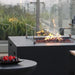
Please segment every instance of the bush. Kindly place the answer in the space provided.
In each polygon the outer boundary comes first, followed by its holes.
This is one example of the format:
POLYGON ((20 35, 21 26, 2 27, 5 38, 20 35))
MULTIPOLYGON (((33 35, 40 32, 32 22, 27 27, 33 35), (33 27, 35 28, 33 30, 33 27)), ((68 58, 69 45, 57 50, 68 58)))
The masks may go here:
MULTIPOLYGON (((8 36, 25 36, 26 34, 26 24, 28 24, 32 26, 35 26, 35 21, 36 20, 32 19, 28 18, 30 19, 26 18, 24 19, 23 17, 23 19, 19 21, 20 20, 16 21, 6 22, 5 24, 5 22, 2 24, 0 24, 0 40, 7 40, 8 38, 8 36), (6 24, 7 23, 9 24, 6 24)), ((32 35, 31 32, 31 28, 28 27, 27 32, 28 30, 28 35, 32 35)))
MULTIPOLYGON (((26 34, 26 24, 28 24, 32 26, 35 26, 35 16, 30 14, 31 13, 27 13, 22 10, 24 9, 21 9, 18 5, 12 6, 13 5, 8 6, 0 4, 0 40, 7 40, 8 38, 8 36, 25 36, 26 34)), ((27 30, 29 35, 33 35, 31 33, 31 28, 28 28, 27 30)))

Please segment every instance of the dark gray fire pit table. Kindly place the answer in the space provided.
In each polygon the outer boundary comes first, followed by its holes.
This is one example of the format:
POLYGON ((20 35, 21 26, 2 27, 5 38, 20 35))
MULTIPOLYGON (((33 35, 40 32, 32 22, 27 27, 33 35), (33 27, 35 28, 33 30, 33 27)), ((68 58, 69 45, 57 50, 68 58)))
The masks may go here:
POLYGON ((21 59, 19 60, 23 61, 18 63, 19 64, 6 65, 1 64, 3 65, 0 64, 0 74, 5 75, 28 75, 33 74, 31 73, 35 70, 37 63, 37 62, 31 60, 21 59))
MULTIPOLYGON (((29 38, 25 39, 27 38, 24 36, 9 36, 8 39, 8 55, 18 56, 16 57, 23 59, 28 59, 33 60, 38 62, 38 65, 35 72, 33 72, 33 75, 69 75, 70 69, 70 50, 75 50, 75 36, 72 35, 71 38, 68 36, 63 36, 64 38, 68 38, 68 37, 73 41, 69 43, 68 42, 66 43, 57 43, 59 42, 55 43, 39 43, 33 44, 33 42, 34 40, 29 38)), ((30 35, 29 37, 31 37, 30 35)))

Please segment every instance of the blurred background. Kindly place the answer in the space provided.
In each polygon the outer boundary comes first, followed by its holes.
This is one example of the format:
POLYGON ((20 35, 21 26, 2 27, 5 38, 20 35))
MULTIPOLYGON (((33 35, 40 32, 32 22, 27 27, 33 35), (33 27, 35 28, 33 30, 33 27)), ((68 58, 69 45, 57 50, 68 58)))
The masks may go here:
POLYGON ((66 35, 66 36, 70 34, 73 35, 75 35, 75 0, 0 0, 0 52, 8 52, 8 36, 25 36, 27 34, 28 36, 32 36, 33 34, 33 30, 35 27, 35 34, 36 36, 36 32, 43 30, 47 31, 54 34, 66 35))

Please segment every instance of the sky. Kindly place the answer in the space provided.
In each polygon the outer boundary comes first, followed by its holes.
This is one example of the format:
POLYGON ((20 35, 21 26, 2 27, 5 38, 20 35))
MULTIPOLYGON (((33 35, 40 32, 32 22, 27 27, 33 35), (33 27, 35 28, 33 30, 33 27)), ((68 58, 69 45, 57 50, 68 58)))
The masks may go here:
MULTIPOLYGON (((0 1, 2 4, 6 4, 17 5, 15 4, 20 3, 31 2, 36 2, 36 0, 0 0, 0 1)), ((58 0, 40 0, 40 2, 45 2, 45 6, 47 7, 51 7, 56 3, 58 3, 58 0)))
MULTIPOLYGON (((12 5, 19 3, 29 2, 33 1, 33 2, 37 0, 0 0, 1 3, 6 4, 14 4, 12 5)), ((51 3, 55 3, 59 1, 58 0, 39 0, 42 2, 43 1, 49 3, 51 1, 51 3)))
MULTIPOLYGON (((35 0, 0 0, 1 3, 8 4, 16 4, 22 2, 22 3, 26 2, 37 1, 35 0)), ((44 0, 40 0, 42 1, 44 0)))
MULTIPOLYGON (((1 3, 6 4, 11 4, 16 5, 14 4, 20 3, 20 0, 0 0, 1 3)), ((21 0, 24 1, 26 0, 21 0)))

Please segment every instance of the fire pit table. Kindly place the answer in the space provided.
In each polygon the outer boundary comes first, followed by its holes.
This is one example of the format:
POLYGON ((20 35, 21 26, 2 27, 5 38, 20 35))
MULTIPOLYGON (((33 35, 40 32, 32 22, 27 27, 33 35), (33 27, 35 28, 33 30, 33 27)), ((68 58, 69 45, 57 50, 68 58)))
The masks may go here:
POLYGON ((15 74, 19 75, 17 74, 22 75, 20 74, 25 75, 31 75, 32 73, 35 69, 37 65, 37 62, 31 60, 23 59, 19 59, 23 62, 19 62, 18 64, 14 64, 10 65, 9 63, 9 65, 5 64, 0 64, 0 74, 5 75, 17 75, 15 74))
POLYGON ((22 58, 34 60, 38 62, 38 65, 35 72, 34 71, 33 75, 69 75, 70 70, 70 66, 69 64, 70 58, 69 60, 70 56, 69 57, 70 53, 69 51, 71 50, 75 50, 75 40, 72 35, 72 37, 66 36, 61 37, 63 38, 63 41, 59 41, 55 38, 56 39, 52 41, 51 39, 51 41, 49 40, 48 42, 44 40, 43 39, 45 38, 37 37, 29 36, 28 38, 24 36, 9 36, 8 39, 8 46, 9 44, 8 49, 8 53, 9 55, 13 55, 14 57, 14 55, 20 58, 22 58), (32 37, 35 39, 30 38, 32 37))

